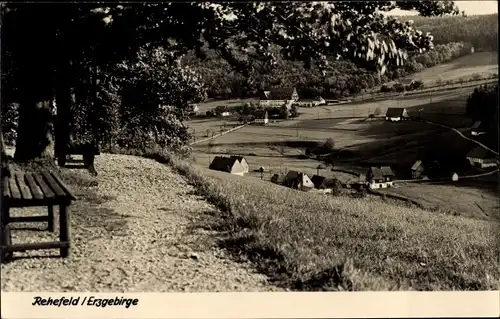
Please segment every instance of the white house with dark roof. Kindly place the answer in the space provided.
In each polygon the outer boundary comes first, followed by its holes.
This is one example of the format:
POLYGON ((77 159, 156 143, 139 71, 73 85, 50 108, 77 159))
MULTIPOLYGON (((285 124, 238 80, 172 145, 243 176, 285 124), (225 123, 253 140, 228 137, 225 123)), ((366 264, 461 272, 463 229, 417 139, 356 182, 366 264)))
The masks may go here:
POLYGON ((290 105, 299 100, 299 96, 296 88, 273 88, 269 90, 263 91, 260 97, 259 105, 263 107, 269 106, 274 107, 280 107, 283 105, 290 105))
POLYGON ((482 121, 477 121, 471 126, 470 131, 470 135, 473 136, 479 136, 487 133, 486 129, 484 127, 484 123, 483 125, 482 121))
POLYGON ((366 180, 370 189, 374 189, 392 187, 393 185, 393 178, 395 175, 390 166, 383 166, 379 168, 377 167, 370 167, 366 175, 366 180))
POLYGON ((498 159, 496 156, 486 149, 482 147, 477 147, 473 149, 466 155, 467 159, 471 165, 475 167, 482 168, 494 167, 498 166, 498 159))
POLYGON ((396 122, 409 119, 409 116, 406 109, 404 108, 388 108, 386 114, 385 118, 387 121, 396 122))

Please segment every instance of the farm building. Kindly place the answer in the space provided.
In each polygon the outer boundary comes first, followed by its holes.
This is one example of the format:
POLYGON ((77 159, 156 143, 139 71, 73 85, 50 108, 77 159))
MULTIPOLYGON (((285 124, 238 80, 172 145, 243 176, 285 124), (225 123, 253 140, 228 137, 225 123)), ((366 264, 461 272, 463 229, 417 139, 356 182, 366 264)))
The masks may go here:
POLYGON ((264 107, 265 106, 280 107, 285 104, 290 105, 295 102, 299 100, 299 96, 295 88, 274 88, 267 91, 263 91, 263 92, 260 98, 259 105, 264 107))
POLYGON ((233 158, 238 160, 244 169, 244 172, 247 173, 249 172, 249 166, 247 160, 242 156, 230 156, 230 158, 233 158))
POLYGON ((314 188, 314 185, 310 178, 309 178, 307 174, 301 172, 293 171, 289 171, 286 176, 285 179, 284 185, 288 187, 305 191, 307 191, 314 188))
POLYGON ((470 135, 473 136, 479 136, 487 133, 487 132, 484 126, 485 126, 481 121, 477 121, 471 126, 470 131, 470 135))
POLYGON ((243 176, 245 172, 245 170, 240 161, 235 158, 216 156, 213 160, 208 169, 225 172, 232 174, 243 176))
POLYGON ((406 109, 404 108, 388 108, 386 114, 386 120, 388 121, 395 122, 409 119, 409 116, 406 109))
POLYGON ((492 167, 496 167, 498 163, 498 159, 489 151, 481 147, 477 147, 473 149, 466 155, 467 159, 471 165, 472 166, 482 168, 492 167))
POLYGON ((188 110, 189 114, 192 114, 197 115, 199 112, 199 108, 197 104, 190 104, 188 110))
POLYGON ((315 188, 318 189, 322 189, 327 188, 326 185, 327 180, 326 177, 318 175, 313 175, 311 178, 312 183, 313 183, 315 188))
POLYGON ((265 125, 269 123, 268 111, 260 110, 255 112, 255 118, 254 122, 258 124, 262 124, 265 125))
POLYGON ((399 82, 405 87, 410 86, 414 83, 415 83, 415 80, 410 78, 405 78, 407 79, 403 79, 399 82))
POLYGON ((424 171, 424 165, 422 161, 421 160, 417 160, 413 165, 411 168, 412 176, 413 179, 417 179, 421 178, 424 171))
POLYGON ((322 97, 318 97, 314 99, 301 99, 294 103, 301 107, 313 107, 323 105, 327 104, 326 103, 326 102, 322 97))
POLYGON ((286 176, 282 174, 274 174, 271 178, 271 182, 275 184, 282 185, 284 185, 286 178, 286 176))
POLYGON ((389 166, 383 166, 380 168, 374 167, 370 167, 370 168, 366 175, 366 180, 368 181, 370 189, 385 188, 393 186, 392 180, 394 176, 394 172, 392 170, 389 166))

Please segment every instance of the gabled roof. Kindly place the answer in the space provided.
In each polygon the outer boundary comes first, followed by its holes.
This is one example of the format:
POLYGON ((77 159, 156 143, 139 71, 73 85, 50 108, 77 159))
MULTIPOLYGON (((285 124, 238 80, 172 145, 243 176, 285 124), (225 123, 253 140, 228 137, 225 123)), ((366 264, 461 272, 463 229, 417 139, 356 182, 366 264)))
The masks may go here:
POLYGON ((485 123, 481 121, 477 121, 471 126, 471 130, 484 131, 485 131, 485 123))
POLYGON ((314 187, 319 189, 324 183, 324 182, 326 179, 326 177, 318 175, 313 175, 311 179, 314 185, 314 187))
POLYGON ((390 166, 382 166, 380 169, 382 173, 382 174, 384 177, 387 176, 393 176, 395 175, 390 166))
POLYGON ((374 179, 382 179, 383 177, 382 170, 377 167, 370 167, 368 174, 369 173, 371 172, 373 180, 374 179))
POLYGON ((261 95, 261 99, 272 100, 287 100, 291 99, 293 92, 294 94, 295 88, 273 88, 268 91, 264 91, 261 95))
POLYGON ((401 82, 401 83, 405 85, 409 85, 416 80, 409 78, 406 79, 402 79, 401 82))
POLYGON ((297 171, 295 171, 291 170, 292 171, 288 171, 285 178, 287 182, 288 181, 294 180, 298 178, 300 173, 297 171))
POLYGON ((243 161, 243 160, 247 162, 246 159, 242 156, 233 155, 229 157, 232 158, 236 159, 241 162, 243 161))
POLYGON ((227 157, 216 156, 213 160, 209 167, 209 169, 221 171, 230 172, 235 163, 239 159, 227 157))
POLYGON ((477 147, 469 151, 469 152, 466 157, 471 158, 479 158, 483 159, 490 158, 494 158, 494 157, 491 153, 491 152, 481 147, 477 147))
POLYGON ((411 168, 411 170, 415 170, 423 164, 424 163, 420 160, 417 160, 413 165, 411 168))
POLYGON ((405 108, 388 108, 386 113, 386 117, 402 117, 406 111, 405 108))
POLYGON ((471 129, 477 129, 481 126, 482 122, 480 121, 475 121, 473 125, 472 124, 471 129))

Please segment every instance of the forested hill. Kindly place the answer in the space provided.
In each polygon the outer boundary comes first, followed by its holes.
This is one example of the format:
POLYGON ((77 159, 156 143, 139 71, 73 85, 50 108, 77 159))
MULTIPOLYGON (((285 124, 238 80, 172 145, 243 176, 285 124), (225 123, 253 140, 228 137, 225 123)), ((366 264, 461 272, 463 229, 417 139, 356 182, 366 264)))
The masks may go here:
POLYGON ((444 44, 452 42, 468 42, 477 49, 481 49, 485 51, 498 51, 498 14, 492 14, 490 15, 460 16, 430 17, 412 16, 401 16, 396 18, 403 21, 414 20, 414 26, 422 31, 431 33, 434 37, 434 44, 444 44))
POLYGON ((201 61, 191 54, 185 58, 185 64, 190 66, 201 75, 207 88, 209 97, 216 98, 228 98, 251 97, 255 96, 264 88, 280 86, 293 86, 297 88, 301 96, 310 97, 320 95, 326 98, 341 98, 369 90, 385 82, 401 78, 440 64, 449 62, 462 56, 470 54, 473 47, 475 51, 496 51, 498 47, 498 14, 466 17, 462 16, 439 17, 403 16, 397 18, 403 20, 413 20, 416 28, 426 32, 430 32, 434 37, 435 50, 411 57, 403 67, 390 69, 380 78, 376 73, 367 71, 358 67, 351 62, 331 60, 327 75, 323 76, 320 71, 314 68, 306 70, 301 64, 283 60, 278 58, 278 65, 271 70, 257 67, 247 80, 239 74, 235 73, 228 64, 215 53, 209 51, 207 59, 201 61))

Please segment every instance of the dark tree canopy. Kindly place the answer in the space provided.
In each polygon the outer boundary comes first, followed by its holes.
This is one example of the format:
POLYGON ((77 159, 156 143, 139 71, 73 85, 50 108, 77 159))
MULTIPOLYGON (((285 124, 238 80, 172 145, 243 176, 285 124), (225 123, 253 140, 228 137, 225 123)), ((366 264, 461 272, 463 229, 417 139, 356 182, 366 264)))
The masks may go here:
MULTIPOLYGON (((16 154, 24 158, 33 157, 51 144, 51 137, 32 143, 34 133, 29 131, 30 127, 38 127, 38 136, 49 134, 49 126, 35 124, 43 118, 35 114, 48 114, 51 101, 56 94, 58 119, 57 140, 64 140, 64 145, 69 134, 68 125, 70 119, 71 89, 80 87, 82 83, 88 83, 91 104, 99 105, 98 93, 103 74, 109 74, 116 64, 137 59, 139 51, 161 47, 166 54, 163 58, 167 64, 173 64, 189 51, 193 49, 197 56, 203 58, 205 44, 228 62, 236 71, 246 75, 250 74, 258 62, 271 66, 276 62, 276 55, 270 48, 272 44, 279 48, 278 54, 289 60, 302 61, 307 66, 315 63, 322 71, 327 65, 329 58, 348 60, 362 67, 384 73, 388 65, 401 65, 411 52, 423 52, 433 49, 432 36, 414 29, 410 22, 402 22, 381 14, 396 7, 407 10, 415 10, 426 16, 458 13, 451 1, 427 1, 327 2, 215 2, 132 3, 8 3, 2 7, 2 103, 15 101, 20 103, 19 133, 16 154)), ((44 121, 50 121, 50 116, 43 115, 44 121)))

